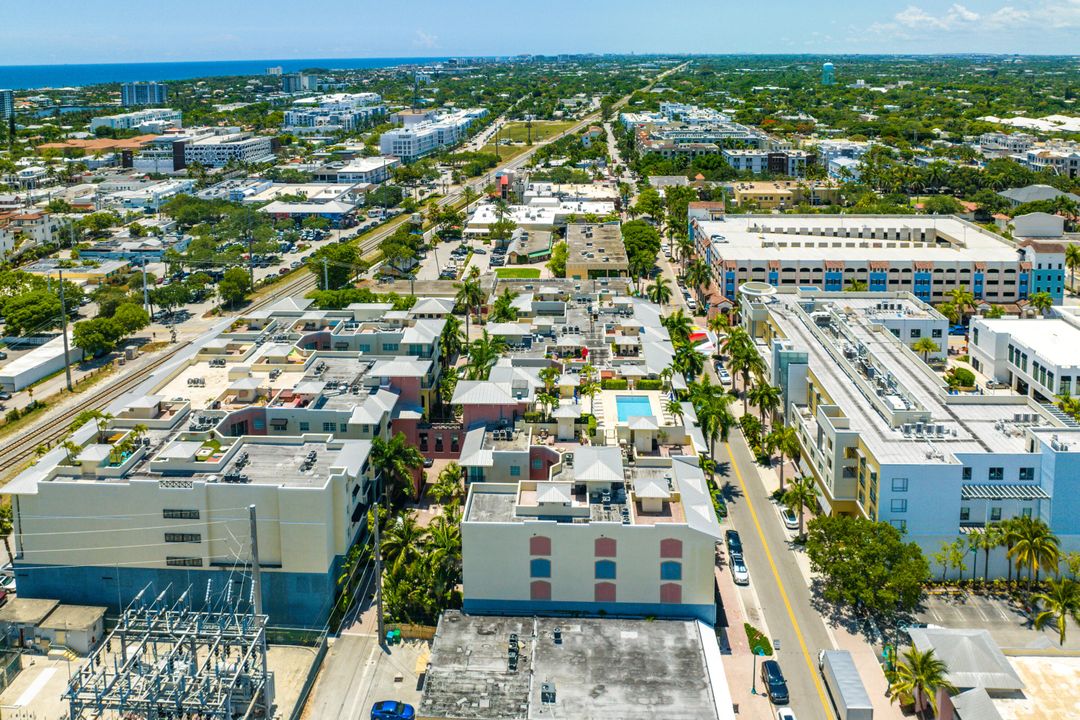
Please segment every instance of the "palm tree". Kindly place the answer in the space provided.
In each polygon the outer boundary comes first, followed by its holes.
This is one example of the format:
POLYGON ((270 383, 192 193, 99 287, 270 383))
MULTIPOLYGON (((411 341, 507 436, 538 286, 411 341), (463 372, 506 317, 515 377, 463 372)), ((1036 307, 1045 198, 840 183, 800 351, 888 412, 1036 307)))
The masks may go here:
POLYGON ((693 242, 685 235, 681 235, 675 240, 680 262, 685 268, 694 250, 693 242))
POLYGON ((381 550, 389 571, 396 571, 400 566, 420 557, 421 546, 427 532, 417 521, 414 513, 408 512, 403 512, 390 520, 381 537, 381 550))
POLYGON ((744 413, 748 411, 748 399, 747 394, 749 390, 751 374, 757 377, 762 377, 766 369, 765 362, 752 345, 741 345, 735 349, 729 360, 729 365, 732 372, 741 376, 743 392, 744 413))
POLYGON ((780 388, 765 382, 757 382, 747 393, 750 404, 757 408, 764 424, 767 414, 775 421, 774 416, 782 401, 782 392, 780 388))
POLYGON ((1076 272, 1078 267, 1080 267, 1080 245, 1076 244, 1071 244, 1066 247, 1065 258, 1065 263, 1070 272, 1070 287, 1076 293, 1076 272))
POLYGON ((948 692, 956 692, 956 687, 946 679, 948 670, 944 662, 936 657, 933 648, 923 652, 912 646, 906 651, 896 667, 894 680, 890 689, 890 701, 894 702, 902 695, 911 695, 914 699, 917 713, 924 704, 928 704, 935 715, 937 711, 936 693, 942 689, 948 692))
POLYGON ((1050 531, 1045 522, 1021 516, 1016 535, 1016 540, 1008 554, 1017 565, 1018 576, 1021 568, 1025 566, 1029 568, 1029 589, 1033 581, 1037 585, 1040 570, 1044 568, 1057 568, 1060 556, 1059 541, 1050 531))
POLYGON ((78 461, 77 459, 82 450, 82 446, 77 443, 70 440, 66 440, 61 444, 66 453, 65 463, 70 466, 75 466, 78 461))
POLYGON ((726 394, 712 394, 695 404, 695 412, 704 434, 710 443, 710 456, 715 459, 715 444, 718 439, 726 442, 730 429, 736 422, 730 411, 730 405, 734 398, 726 394))
POLYGON ((1053 305, 1053 298, 1048 292, 1036 292, 1028 298, 1029 305, 1036 310, 1042 315, 1045 316, 1053 305))
POLYGON ((445 322, 440 339, 440 355, 443 362, 444 368, 448 367, 451 361, 459 355, 465 348, 468 342, 466 335, 462 331, 461 322, 456 315, 450 314, 445 317, 445 322))
POLYGON ((1000 546, 1002 543, 1004 533, 999 523, 989 523, 985 529, 973 532, 971 536, 975 538, 975 542, 973 546, 984 551, 984 581, 988 580, 988 571, 989 555, 992 550, 1000 546))
POLYGON ((467 339, 469 335, 469 317, 473 309, 479 307, 483 302, 483 293, 478 279, 470 278, 465 278, 459 283, 455 283, 453 287, 458 291, 455 297, 455 302, 465 310, 465 333, 467 339))
POLYGON ((381 481, 388 505, 390 500, 390 493, 392 489, 402 490, 408 487, 414 495, 413 471, 422 468, 424 459, 417 448, 409 443, 404 433, 398 432, 389 441, 377 436, 373 441, 370 453, 372 467, 381 481))
POLYGON ((798 513, 799 521, 799 537, 804 539, 804 509, 816 501, 814 478, 807 476, 803 476, 792 480, 782 497, 782 501, 786 507, 798 513))
POLYGON ((854 279, 847 283, 844 289, 847 292, 863 292, 867 290, 868 286, 866 282, 861 280, 854 279))
POLYGON ((711 274, 708 264, 703 260, 697 259, 690 263, 686 270, 685 277, 687 284, 692 287, 697 298, 700 302, 700 291, 702 286, 708 285, 711 279, 711 274))
POLYGON ((1004 317, 1005 311, 1001 305, 991 305, 983 314, 984 317, 988 319, 996 319, 1004 317))
MULTIPOLYGON (((709 317, 707 321, 707 328, 713 332, 718 336, 727 334, 731 328, 728 316, 725 312, 717 311, 709 317)), ((719 352, 719 343, 717 347, 717 352, 719 352)))
POLYGON ((792 426, 780 425, 774 428, 766 437, 767 446, 780 454, 780 490, 784 492, 784 468, 786 459, 798 460, 800 452, 800 446, 797 434, 792 426))
POLYGON ((467 380, 486 380, 491 367, 495 364, 506 348, 505 340, 499 337, 491 336, 486 328, 482 332, 481 337, 473 341, 469 347, 469 359, 465 368, 467 380))
POLYGON ((579 389, 580 393, 590 399, 590 414, 594 413, 594 405, 595 397, 601 390, 601 384, 598 379, 596 370, 593 365, 587 363, 580 369, 580 382, 579 389))
POLYGON ((975 298, 973 293, 968 290, 966 286, 960 286, 950 289, 947 294, 958 311, 961 322, 966 319, 966 311, 970 309, 974 310, 975 306, 975 298))
POLYGON ((693 380, 701 376, 704 369, 706 358, 704 354, 688 344, 682 344, 677 346, 673 360, 673 366, 689 380, 693 380))
POLYGON ((686 315, 682 308, 677 308, 675 312, 662 319, 661 322, 668 331, 673 344, 677 345, 689 342, 693 326, 691 318, 686 315))
POLYGON ((431 563, 436 570, 436 574, 445 578, 455 579, 452 585, 457 585, 456 577, 460 574, 460 566, 462 558, 462 544, 460 526, 460 509, 452 507, 446 513, 436 516, 432 521, 428 529, 428 540, 426 549, 431 563))
POLYGON ((464 497, 464 489, 462 485, 462 480, 464 476, 463 469, 455 462, 449 462, 439 474, 436 482, 431 488, 430 492, 433 499, 440 504, 450 503, 455 504, 464 497))
POLYGON ((648 298, 653 302, 662 306, 667 304, 671 300, 672 292, 669 281, 662 275, 657 277, 656 281, 648 288, 647 293, 648 298))
POLYGON ((509 287, 505 287, 503 293, 497 297, 493 305, 492 313, 491 317, 494 322, 514 322, 517 318, 517 311, 513 306, 513 302, 518 294, 512 291, 509 287))
MULTIPOLYGON (((1020 533, 1021 519, 1017 517, 1012 517, 998 523, 1001 532, 1000 545, 1006 547, 1006 556, 1011 561, 1013 552, 1013 548, 1019 538, 1020 533)), ((1012 578, 1013 562, 1007 562, 1008 570, 1008 581, 1011 582, 1012 578)))
POLYGON ((14 559, 11 550, 9 537, 12 533, 14 527, 13 522, 13 508, 10 501, 0 506, 0 531, 8 559, 14 559))
POLYGON ((940 351, 940 346, 929 337, 922 337, 912 345, 912 350, 922 354, 924 363, 928 361, 928 355, 931 353, 936 353, 940 351))
POLYGON ((684 414, 684 410, 680 401, 676 398, 670 398, 665 405, 666 412, 674 418, 682 418, 684 414))
POLYGON ((468 214, 471 204, 481 196, 470 186, 467 185, 463 190, 462 195, 465 201, 464 212, 468 214))
POLYGON ((1035 629, 1041 629, 1052 620, 1055 624, 1059 632, 1059 644, 1063 646, 1066 635, 1067 620, 1070 616, 1074 622, 1080 623, 1080 583, 1068 578, 1062 578, 1049 580, 1050 590, 1033 596, 1032 600, 1043 605, 1043 609, 1036 614, 1034 620, 1035 629))

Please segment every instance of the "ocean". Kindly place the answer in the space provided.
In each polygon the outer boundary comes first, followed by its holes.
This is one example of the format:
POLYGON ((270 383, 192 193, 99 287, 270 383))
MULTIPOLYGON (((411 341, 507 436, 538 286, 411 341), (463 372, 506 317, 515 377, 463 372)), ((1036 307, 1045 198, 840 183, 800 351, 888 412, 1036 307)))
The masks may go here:
POLYGON ((0 88, 15 89, 56 88, 133 81, 152 81, 183 80, 196 78, 264 74, 267 68, 279 66, 287 73, 313 68, 342 69, 366 69, 444 61, 448 58, 383 58, 325 59, 246 60, 191 62, 0 66, 0 88))

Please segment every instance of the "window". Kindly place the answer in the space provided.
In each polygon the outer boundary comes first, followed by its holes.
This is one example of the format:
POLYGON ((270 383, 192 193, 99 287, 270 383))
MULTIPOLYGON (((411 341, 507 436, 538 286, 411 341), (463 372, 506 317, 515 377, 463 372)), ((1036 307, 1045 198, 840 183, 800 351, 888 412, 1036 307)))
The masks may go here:
POLYGON ((890 504, 890 508, 891 512, 896 513, 905 513, 907 510, 907 499, 892 499, 890 504))
POLYGON ((666 604, 670 603, 675 604, 681 603, 681 586, 677 583, 663 583, 660 588, 660 602, 666 604))
POLYGON ((511 465, 510 468, 510 476, 515 477, 519 477, 521 474, 521 467, 518 465, 511 465))
POLYGON ((397 352, 399 348, 399 343, 383 343, 383 352, 397 352))
POLYGON ((370 352, 370 344, 359 344, 359 351, 363 353, 367 353, 370 352))
POLYGON ((534 536, 530 538, 530 555, 551 555, 551 541, 549 537, 541 536, 534 536))
POLYGON ((609 560, 600 560, 595 562, 595 579, 602 580, 612 580, 616 579, 616 562, 609 560))
POLYGON ((1060 379, 1060 383, 1059 394, 1065 396, 1071 396, 1071 376, 1062 376, 1060 379))
POLYGON ((1002 511, 1000 507, 991 507, 991 521, 996 522, 1000 521, 1002 516, 1002 511))
POLYGON ((663 539, 660 544, 660 558, 682 558, 682 541, 677 539, 663 539))
POLYGON ((175 556, 166 556, 166 562, 167 566, 199 567, 203 567, 203 560, 200 558, 175 556))
POLYGON ((201 543, 201 534, 195 533, 164 533, 164 539, 166 543, 201 543))
POLYGON ((1032 516, 1032 508, 1028 507, 1024 507, 1026 508, 1022 508, 1022 515, 1026 518, 1031 518, 1032 516))
POLYGON ((903 533, 906 532, 906 520, 901 519, 899 520, 891 520, 890 523, 898 530, 903 533))
POLYGON ((988 479, 992 481, 1000 481, 1004 479, 1004 471, 1003 467, 990 467, 988 473, 988 479))
POLYGON ((910 339, 917 339, 921 337, 921 329, 910 329, 910 339))
POLYGON ((966 481, 970 481, 972 478, 972 467, 962 467, 962 480, 966 481))
POLYGON ((962 506, 960 510, 960 521, 965 522, 970 520, 970 507, 962 506))
POLYGON ((200 511, 196 509, 192 510, 182 509, 163 509, 163 519, 200 519, 200 511))
POLYGON ((1031 467, 1021 467, 1019 470, 1019 481, 1034 481, 1035 468, 1031 467))
POLYGON ((538 457, 531 460, 531 466, 533 470, 541 470, 543 467, 543 460, 538 457))
POLYGON ((941 329, 932 329, 932 338, 936 339, 940 339, 941 338, 943 333, 941 329))
POLYGON ((615 539, 611 538, 597 538, 594 542, 594 557, 615 557, 617 553, 617 544, 615 539))
POLYGON ((907 492, 908 488, 908 478, 892 478, 892 492, 907 492))
POLYGON ((299 430, 301 433, 310 431, 310 423, 301 421, 299 424, 299 430))
POLYGON ((665 561, 661 563, 660 570, 660 575, 662 580, 681 580, 682 576, 682 566, 681 562, 675 561, 665 561))
POLYGON ((535 558, 530 561, 530 576, 534 578, 551 578, 551 561, 545 558, 535 558))
POLYGON ((326 432, 333 433, 336 429, 336 422, 323 422, 323 431, 326 432))
POLYGON ((531 582, 530 587, 530 600, 551 600, 551 586, 550 582, 539 580, 531 582))
POLYGON ((979 330, 978 328, 974 328, 972 332, 972 335, 974 344, 978 345, 979 343, 979 330))
POLYGON ((615 583, 609 582, 597 582, 594 587, 594 601, 599 602, 616 602, 616 587, 615 583))

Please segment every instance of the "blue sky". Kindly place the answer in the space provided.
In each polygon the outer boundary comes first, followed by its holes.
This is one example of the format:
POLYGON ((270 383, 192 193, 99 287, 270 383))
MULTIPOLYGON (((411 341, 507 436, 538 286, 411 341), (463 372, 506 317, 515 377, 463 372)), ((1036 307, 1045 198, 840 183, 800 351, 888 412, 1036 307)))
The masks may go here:
POLYGON ((1073 54, 1080 52, 1080 0, 910 0, 775 0, 765 3, 736 0, 546 0, 531 2, 401 0, 269 0, 230 2, 204 0, 110 3, 68 0, 8 1, 0 25, 0 65, 71 63, 338 57, 391 57, 580 52, 791 53, 948 53, 967 52, 1073 54))

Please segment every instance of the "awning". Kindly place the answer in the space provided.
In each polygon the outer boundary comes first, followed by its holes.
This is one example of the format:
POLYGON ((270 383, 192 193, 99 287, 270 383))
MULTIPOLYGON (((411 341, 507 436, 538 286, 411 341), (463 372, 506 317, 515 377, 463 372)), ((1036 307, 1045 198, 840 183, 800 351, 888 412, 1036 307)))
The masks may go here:
POLYGON ((961 494, 961 500, 1049 500, 1050 496, 1042 487, 1035 485, 1001 484, 963 484, 961 494))

